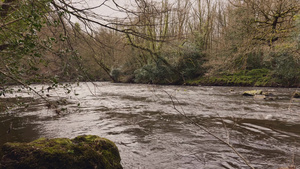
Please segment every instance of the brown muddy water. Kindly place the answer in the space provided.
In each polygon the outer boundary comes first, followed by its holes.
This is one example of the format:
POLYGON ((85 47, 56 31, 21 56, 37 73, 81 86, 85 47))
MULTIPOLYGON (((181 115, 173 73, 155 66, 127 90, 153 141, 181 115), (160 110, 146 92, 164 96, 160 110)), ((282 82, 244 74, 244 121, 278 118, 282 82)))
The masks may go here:
MULTIPOLYGON (((300 165, 300 100, 290 98, 295 89, 277 88, 214 87, 164 86, 129 84, 95 83, 80 83, 82 84, 69 86, 70 93, 61 88, 40 93, 53 101, 60 100, 61 105, 58 109, 63 109, 58 116, 54 109, 48 109, 45 102, 34 95, 23 90, 0 98, 0 102, 5 102, 9 98, 8 110, 0 113, 0 146, 6 142, 27 142, 42 137, 52 138, 58 137, 74 138, 78 135, 92 134, 107 138, 115 142, 119 149, 122 160, 122 164, 125 169, 209 169, 226 168, 231 169, 247 167, 239 157, 228 147, 190 122, 187 118, 176 111, 173 106, 174 102, 179 111, 231 144, 256 168, 273 169, 294 164, 298 169, 300 165), (242 96, 244 90, 260 89, 273 93, 277 99, 264 100, 242 96), (24 104, 10 104, 18 101, 24 104), (173 103, 169 96, 173 97, 173 103)), ((43 87, 35 84, 36 91, 40 91, 43 87)))

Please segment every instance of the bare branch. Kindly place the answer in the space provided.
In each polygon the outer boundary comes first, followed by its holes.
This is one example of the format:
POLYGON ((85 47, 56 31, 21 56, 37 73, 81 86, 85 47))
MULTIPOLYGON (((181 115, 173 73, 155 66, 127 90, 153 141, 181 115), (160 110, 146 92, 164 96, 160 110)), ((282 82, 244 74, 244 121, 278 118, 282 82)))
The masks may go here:
POLYGON ((181 108, 181 110, 178 109, 176 105, 180 105, 178 99, 169 94, 168 92, 164 91, 169 97, 172 103, 173 107, 173 109, 188 120, 193 124, 198 127, 202 130, 204 131, 218 140, 223 143, 234 151, 235 154, 238 155, 249 168, 254 169, 254 168, 245 157, 238 152, 235 147, 228 142, 224 140, 215 134, 213 133, 203 126, 202 126, 197 122, 191 118, 185 113, 184 109, 180 106, 181 108))

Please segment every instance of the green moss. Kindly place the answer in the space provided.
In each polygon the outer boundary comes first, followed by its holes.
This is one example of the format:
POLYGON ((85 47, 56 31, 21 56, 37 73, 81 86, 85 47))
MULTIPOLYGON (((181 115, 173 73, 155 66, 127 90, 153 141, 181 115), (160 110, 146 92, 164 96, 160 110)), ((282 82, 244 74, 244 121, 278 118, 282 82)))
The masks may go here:
POLYGON ((212 85, 233 86, 271 86, 277 83, 275 81, 272 77, 270 70, 266 69, 254 69, 252 70, 244 70, 234 73, 222 73, 218 76, 207 77, 203 77, 196 79, 188 81, 187 84, 194 85, 212 85))
POLYGON ((120 158, 119 151, 114 143, 107 139, 92 135, 86 135, 82 136, 79 136, 73 139, 62 138, 50 139, 41 138, 32 142, 28 143, 6 143, 3 147, 4 156, 2 159, 1 164, 3 168, 63 168, 105 168, 109 169, 118 168, 123 168, 120 164, 121 159, 120 158))
POLYGON ((245 96, 248 96, 261 95, 263 94, 263 91, 261 90, 252 90, 250 91, 246 91, 242 94, 245 96))

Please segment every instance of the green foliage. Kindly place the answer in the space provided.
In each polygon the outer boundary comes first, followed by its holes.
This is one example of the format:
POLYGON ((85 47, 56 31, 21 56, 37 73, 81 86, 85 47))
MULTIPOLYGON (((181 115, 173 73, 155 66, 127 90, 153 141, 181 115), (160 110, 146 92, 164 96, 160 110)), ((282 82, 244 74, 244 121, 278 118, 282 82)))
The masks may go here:
POLYGON ((194 32, 193 35, 194 37, 192 38, 196 39, 194 41, 196 42, 194 42, 198 50, 199 49, 205 49, 206 42, 205 41, 205 36, 202 32, 202 34, 199 32, 194 32))
POLYGON ((84 73, 80 58, 75 45, 71 45, 71 38, 77 35, 79 36, 80 26, 77 22, 74 27, 76 35, 71 31, 71 27, 65 24, 64 25, 60 24, 64 17, 63 12, 54 12, 50 4, 53 0, 34 0, 17 1, 13 0, 13 8, 7 9, 7 17, 0 16, 3 20, 0 33, 0 57, 3 63, 0 67, 0 74, 5 77, 3 81, 5 85, 10 83, 29 84, 36 83, 51 82, 51 78, 55 76, 61 81, 80 80, 84 73))
POLYGON ((264 61, 264 53, 261 51, 252 51, 248 53, 242 53, 238 55, 234 62, 234 67, 238 69, 245 69, 249 70, 254 69, 260 69, 265 67, 266 63, 264 61))
POLYGON ((74 28, 76 32, 80 32, 81 31, 81 27, 79 23, 77 21, 74 26, 76 28, 74 28))
POLYGON ((1 167, 6 168, 79 168, 97 168, 118 169, 122 168, 120 161, 121 161, 118 149, 114 143, 107 139, 92 135, 82 135, 84 136, 79 136, 73 139, 61 138, 48 139, 42 138, 29 143, 7 143, 3 146, 3 150, 5 155, 1 162, 1 167))
POLYGON ((197 47, 190 44, 191 45, 184 46, 176 65, 176 68, 184 78, 186 80, 198 77, 203 75, 207 70, 202 66, 206 61, 206 57, 197 47))
POLYGON ((174 72, 167 66, 160 61, 149 64, 148 64, 134 71, 135 77, 135 82, 140 83, 147 83, 160 84, 175 83, 178 79, 178 78, 174 72))
MULTIPOLYGON (((0 55, 1 59, 5 66, 5 73, 1 72, 4 76, 8 75, 16 79, 22 80, 24 83, 39 82, 40 72, 39 68, 36 66, 43 62, 42 52, 45 48, 39 44, 39 33, 43 27, 45 23, 45 14, 49 8, 49 0, 39 0, 37 1, 32 1, 29 5, 29 1, 14 1, 16 8, 11 9, 7 9, 7 16, 3 18, 3 22, 2 30, 0 33, 0 46, 4 47, 0 51, 0 55)), ((5 81, 5 83, 10 81, 5 81)))
POLYGON ((300 62, 299 58, 294 57, 291 53, 285 52, 281 52, 283 53, 280 53, 276 56, 275 57, 273 61, 275 65, 274 71, 274 75, 278 78, 281 79, 281 82, 286 83, 288 83, 288 85, 296 84, 300 82, 300 62))
POLYGON ((264 63, 263 59, 264 55, 263 57, 263 52, 259 51, 260 52, 252 52, 247 54, 247 63, 246 67, 248 70, 255 69, 260 69, 264 67, 264 63))
POLYGON ((188 84, 194 85, 195 84, 214 85, 243 86, 265 86, 272 85, 272 83, 276 83, 272 77, 271 75, 271 71, 268 69, 263 69, 243 70, 236 73, 231 74, 227 73, 224 74, 220 77, 203 77, 197 80, 192 80, 188 81, 188 84))
POLYGON ((245 70, 239 72, 234 74, 229 74, 220 78, 219 80, 226 82, 226 85, 231 85, 250 86, 262 86, 267 85, 270 79, 269 74, 269 70, 267 69, 254 69, 249 71, 245 70))
POLYGON ((114 80, 115 82, 119 82, 120 81, 120 77, 122 73, 120 68, 112 68, 110 74, 110 75, 114 80))
POLYGON ((201 76, 206 72, 206 69, 202 66, 205 62, 205 55, 203 54, 195 47, 191 44, 182 47, 179 52, 166 52, 162 53, 163 57, 168 64, 167 64, 161 60, 145 65, 134 72, 135 76, 135 81, 139 83, 148 83, 169 84, 178 84, 185 83, 186 80, 201 76))

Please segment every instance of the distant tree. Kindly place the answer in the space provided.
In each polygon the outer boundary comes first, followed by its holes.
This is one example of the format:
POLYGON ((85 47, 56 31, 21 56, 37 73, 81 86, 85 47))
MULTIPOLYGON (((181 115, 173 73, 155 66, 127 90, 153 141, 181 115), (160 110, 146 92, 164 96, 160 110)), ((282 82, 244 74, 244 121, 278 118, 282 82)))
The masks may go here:
MULTIPOLYGON (((29 84, 33 82, 38 82, 44 78, 51 81, 49 77, 45 77, 43 73, 48 71, 41 71, 41 67, 47 67, 51 61, 48 60, 50 55, 55 56, 62 62, 60 63, 64 79, 69 76, 71 78, 75 76, 75 72, 79 70, 85 74, 80 54, 77 50, 78 43, 71 38, 79 38, 81 43, 93 44, 94 46, 103 47, 103 43, 95 39, 94 35, 100 27, 129 35, 147 39, 153 39, 153 35, 136 31, 127 27, 116 26, 122 24, 122 20, 119 22, 112 18, 104 18, 93 12, 94 9, 103 7, 108 3, 106 0, 99 2, 94 6, 85 6, 85 2, 72 3, 62 0, 25 0, 21 1, 15 0, 0 0, 0 55, 2 62, 0 66, 0 73, 3 78, 1 84, 12 83, 16 83, 29 84), (71 20, 76 20, 79 22, 75 23, 71 20)), ((114 1, 109 5, 120 12, 133 13, 127 10, 114 1)), ((104 63, 102 59, 98 60, 95 54, 93 57, 98 64, 109 74, 109 67, 104 63)), ((54 64, 52 67, 58 66, 54 64)))
POLYGON ((238 0, 231 0, 233 13, 229 16, 235 18, 239 25, 234 25, 238 27, 236 27, 235 31, 239 31, 237 29, 244 27, 245 34, 250 35, 251 40, 265 43, 271 46, 279 40, 288 38, 295 27, 294 23, 295 17, 300 11, 300 0, 266 0, 262 1, 250 0, 246 0, 242 1, 238 0))

